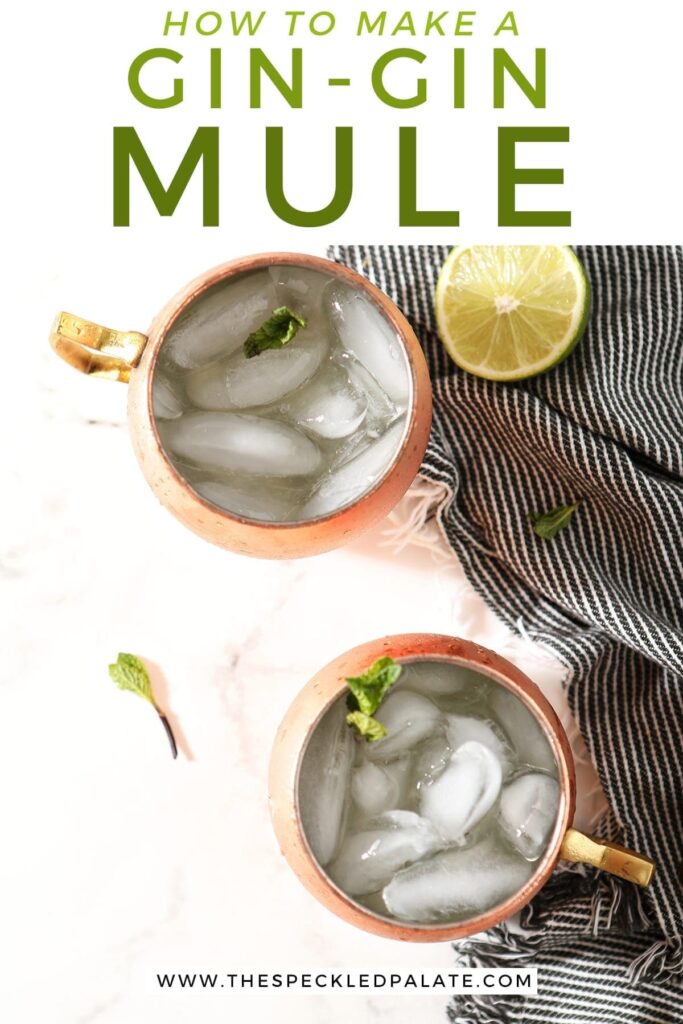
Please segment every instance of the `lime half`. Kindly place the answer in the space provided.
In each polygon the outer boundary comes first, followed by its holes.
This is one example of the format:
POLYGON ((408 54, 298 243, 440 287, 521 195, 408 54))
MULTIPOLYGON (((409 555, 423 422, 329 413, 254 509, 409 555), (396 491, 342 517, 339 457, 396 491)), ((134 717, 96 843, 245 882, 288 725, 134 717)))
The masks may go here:
POLYGON ((566 357, 584 332, 590 307, 590 287, 583 268, 571 248, 564 246, 475 246, 460 246, 451 251, 441 271, 436 290, 435 309, 439 335, 450 356, 464 370, 489 380, 512 381, 527 378, 548 370, 566 357))

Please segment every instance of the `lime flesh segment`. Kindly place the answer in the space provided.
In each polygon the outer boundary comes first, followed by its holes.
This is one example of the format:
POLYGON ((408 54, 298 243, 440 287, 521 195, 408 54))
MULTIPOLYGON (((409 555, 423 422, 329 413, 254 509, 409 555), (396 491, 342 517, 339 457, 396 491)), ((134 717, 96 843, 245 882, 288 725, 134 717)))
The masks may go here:
POLYGON ((436 291, 435 311, 440 338, 453 360, 466 371, 491 380, 509 381, 527 378, 549 369, 565 358, 583 334, 590 308, 590 289, 584 270, 571 248, 564 246, 462 246, 451 251, 440 273, 436 291))

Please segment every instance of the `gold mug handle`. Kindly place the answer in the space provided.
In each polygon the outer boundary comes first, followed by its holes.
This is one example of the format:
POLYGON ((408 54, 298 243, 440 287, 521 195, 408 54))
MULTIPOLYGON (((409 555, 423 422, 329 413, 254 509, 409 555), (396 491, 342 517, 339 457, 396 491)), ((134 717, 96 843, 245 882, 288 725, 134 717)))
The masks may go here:
POLYGON ((611 842, 584 834, 570 827, 565 834, 560 851, 560 858, 568 861, 592 865, 640 886, 648 886, 656 869, 654 863, 647 857, 611 842))
POLYGON ((50 343, 56 353, 74 368, 85 374, 125 382, 129 381, 131 371, 138 363, 148 339, 146 335, 134 331, 123 332, 104 327, 66 312, 60 312, 57 316, 50 335, 50 343))

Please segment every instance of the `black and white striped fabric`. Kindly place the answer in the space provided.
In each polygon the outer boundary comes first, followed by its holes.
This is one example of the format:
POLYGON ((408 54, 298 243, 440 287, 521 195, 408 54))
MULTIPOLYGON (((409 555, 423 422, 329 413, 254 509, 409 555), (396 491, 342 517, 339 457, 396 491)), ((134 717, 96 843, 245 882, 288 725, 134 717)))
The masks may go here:
POLYGON ((436 513, 473 586, 512 628, 520 619, 534 638, 550 646, 568 666, 567 696, 599 775, 611 808, 598 833, 652 856, 659 868, 647 892, 597 872, 562 866, 522 917, 523 935, 501 926, 482 938, 455 945, 462 963, 497 966, 529 962, 539 967, 539 997, 459 1000, 448 1009, 453 1022, 542 1022, 546 1024, 681 1024, 683 1014, 683 249, 676 247, 577 247, 594 292, 588 332, 568 360, 544 376, 511 385, 494 384, 463 373, 451 362, 436 336, 432 304, 438 271, 449 250, 444 247, 337 246, 330 256, 362 273, 390 295, 412 323, 425 348, 434 388, 434 423, 422 474, 448 488, 449 499, 436 513), (569 526, 549 542, 536 537, 526 515, 580 499, 582 503, 569 526))

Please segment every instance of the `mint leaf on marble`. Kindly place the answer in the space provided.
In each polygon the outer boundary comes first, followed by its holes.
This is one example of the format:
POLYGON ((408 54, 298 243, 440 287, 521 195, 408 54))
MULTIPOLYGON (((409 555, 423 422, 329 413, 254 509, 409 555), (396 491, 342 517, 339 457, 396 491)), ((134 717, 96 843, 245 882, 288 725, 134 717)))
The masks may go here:
POLYGON ((347 677, 346 681, 350 691, 347 701, 349 712, 346 719, 347 723, 369 742, 374 742, 386 735, 386 729, 381 723, 372 717, 379 707, 386 694, 398 679, 403 668, 390 657, 386 656, 378 659, 359 677, 347 677))
POLYGON ((141 660, 133 654, 119 653, 116 663, 109 665, 109 673, 111 678, 120 689, 133 692, 155 706, 151 688, 151 682, 146 668, 141 660))
POLYGON ((284 306, 275 309, 270 317, 255 331, 248 336, 244 344, 244 352, 247 359, 260 355, 264 350, 281 348, 288 344, 295 336, 299 329, 307 327, 307 321, 288 307, 284 306))
POLYGON ((533 513, 528 513, 528 517, 536 534, 540 537, 546 539, 553 538, 557 533, 568 525, 579 506, 580 500, 570 505, 562 505, 545 514, 533 513))
POLYGON ((109 665, 109 673, 110 677, 119 689, 134 693, 151 704, 157 713, 163 725, 171 747, 173 757, 177 759, 177 744, 169 722, 166 716, 156 703, 152 690, 150 678, 146 668, 141 659, 134 655, 126 653, 119 653, 116 662, 109 665))

